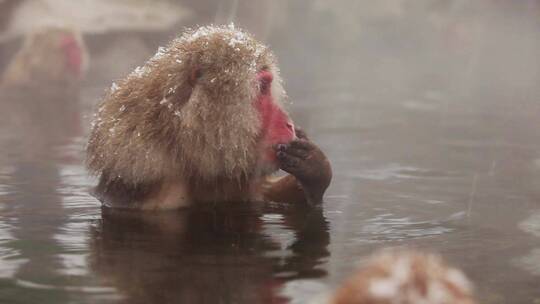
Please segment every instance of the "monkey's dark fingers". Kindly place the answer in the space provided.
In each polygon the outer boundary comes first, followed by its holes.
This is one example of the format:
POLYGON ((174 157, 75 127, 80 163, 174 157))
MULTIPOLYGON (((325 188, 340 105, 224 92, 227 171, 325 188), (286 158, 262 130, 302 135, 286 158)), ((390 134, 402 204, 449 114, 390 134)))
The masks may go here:
POLYGON ((302 139, 306 139, 306 140, 308 139, 307 135, 305 131, 299 127, 295 127, 295 133, 297 138, 302 139))
POLYGON ((297 139, 299 140, 295 140, 289 143, 289 149, 299 150, 303 150, 308 151, 313 150, 315 146, 311 141, 303 139, 297 139))
POLYGON ((294 175, 294 174, 298 169, 302 161, 300 158, 289 154, 284 151, 278 151, 276 155, 277 158, 279 162, 279 168, 283 170, 294 175))
POLYGON ((277 145, 276 150, 278 152, 283 152, 290 155, 298 157, 302 159, 306 159, 309 155, 311 151, 312 150, 310 146, 302 143, 301 144, 295 143, 297 142, 293 142, 289 144, 285 144, 277 145))

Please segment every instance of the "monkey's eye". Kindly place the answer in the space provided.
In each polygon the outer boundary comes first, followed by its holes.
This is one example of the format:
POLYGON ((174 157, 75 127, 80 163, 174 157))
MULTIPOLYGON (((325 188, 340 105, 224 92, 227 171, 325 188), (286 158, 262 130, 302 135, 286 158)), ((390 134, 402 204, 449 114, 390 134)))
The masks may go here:
POLYGON ((259 72, 257 76, 259 83, 259 85, 260 93, 264 95, 268 94, 270 91, 271 85, 273 78, 272 74, 268 71, 264 70, 260 72, 259 72))
POLYGON ((270 83, 266 81, 260 81, 260 86, 259 84, 261 94, 267 94, 270 88, 270 83))

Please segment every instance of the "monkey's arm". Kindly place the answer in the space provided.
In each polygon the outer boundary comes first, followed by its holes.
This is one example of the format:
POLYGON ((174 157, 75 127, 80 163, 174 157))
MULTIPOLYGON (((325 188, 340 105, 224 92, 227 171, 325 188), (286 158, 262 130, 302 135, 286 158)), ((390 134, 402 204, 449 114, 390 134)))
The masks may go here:
POLYGON ((273 181, 268 181, 263 190, 263 194, 267 200, 282 202, 301 203, 306 203, 313 205, 322 203, 324 193, 331 182, 332 174, 330 163, 322 151, 312 142, 307 137, 303 131, 297 130, 298 139, 286 145, 278 145, 276 148, 276 155, 280 165, 280 168, 291 174, 273 181))
POLYGON ((306 203, 307 201, 302 187, 295 177, 291 175, 287 175, 282 177, 274 178, 268 178, 263 182, 262 191, 265 200, 270 201, 292 203, 306 203))

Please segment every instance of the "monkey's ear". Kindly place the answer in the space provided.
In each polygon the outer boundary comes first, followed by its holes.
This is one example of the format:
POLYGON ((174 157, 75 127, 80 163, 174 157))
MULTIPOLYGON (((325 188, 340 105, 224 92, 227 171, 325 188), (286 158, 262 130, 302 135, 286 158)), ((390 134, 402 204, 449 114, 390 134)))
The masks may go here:
POLYGON ((169 91, 165 93, 165 98, 168 100, 172 100, 177 105, 182 105, 186 103, 190 98, 194 88, 194 86, 190 84, 186 85, 185 85, 177 87, 173 90, 169 90, 169 91))
POLYGON ((188 79, 188 81, 191 86, 195 86, 195 85, 198 80, 202 76, 202 72, 200 68, 197 67, 192 70, 190 75, 188 79))

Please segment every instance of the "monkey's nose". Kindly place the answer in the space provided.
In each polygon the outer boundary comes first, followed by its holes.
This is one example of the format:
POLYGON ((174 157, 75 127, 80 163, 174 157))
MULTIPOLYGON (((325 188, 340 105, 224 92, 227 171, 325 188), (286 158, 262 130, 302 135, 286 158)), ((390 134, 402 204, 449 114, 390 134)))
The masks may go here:
POLYGON ((287 122, 286 125, 287 130, 291 133, 293 138, 296 138, 296 134, 294 126, 294 124, 290 122, 287 122))
POLYGON ((290 130, 294 131, 294 125, 292 123, 288 122, 287 124, 286 122, 286 127, 290 130))
POLYGON ((294 125, 290 122, 286 123, 286 125, 287 129, 293 133, 294 135, 294 125))

